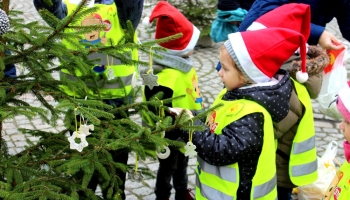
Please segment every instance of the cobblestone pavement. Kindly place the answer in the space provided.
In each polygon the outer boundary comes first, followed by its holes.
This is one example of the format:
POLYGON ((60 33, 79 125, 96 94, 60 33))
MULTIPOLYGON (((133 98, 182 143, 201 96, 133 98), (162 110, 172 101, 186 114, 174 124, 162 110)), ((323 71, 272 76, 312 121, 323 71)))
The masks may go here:
MULTIPOLYGON (((215 69, 218 59, 220 43, 214 44, 208 47, 197 47, 192 57, 199 79, 200 88, 205 100, 205 105, 210 106, 215 97, 223 86, 219 79, 215 69)), ((22 116, 18 116, 13 119, 7 120, 3 123, 3 134, 4 138, 8 143, 10 149, 10 153, 14 154, 23 150, 26 144, 25 140, 29 139, 37 142, 38 138, 22 134, 17 130, 18 128, 39 129, 46 131, 59 131, 63 129, 62 122, 59 122, 57 127, 51 127, 38 118, 30 121, 22 116)), ((335 121, 330 118, 324 116, 317 108, 318 104, 317 101, 313 101, 317 147, 318 154, 321 155, 324 151, 328 143, 333 140, 337 141, 339 145, 337 158, 338 157, 340 162, 344 162, 342 145, 343 137, 338 128, 339 121, 335 121)), ((142 182, 133 182, 127 179, 126 186, 126 192, 128 200, 142 199, 147 200, 156 199, 153 191, 155 183, 155 178, 146 177, 142 182)), ((40 20, 31 0, 18 0, 11 2, 11 8, 24 11, 24 17, 27 21, 40 20)), ((196 157, 190 158, 188 171, 189 177, 189 188, 194 188, 195 184, 195 172, 194 172, 196 157)), ((140 161, 140 167, 145 167, 156 174, 158 166, 157 160, 149 160, 140 161)), ((141 23, 139 26, 139 37, 141 42, 152 39, 151 35, 146 33, 145 29, 141 23)), ((342 38, 336 23, 333 20, 327 27, 328 30, 337 36, 337 38, 342 38)), ((30 94, 26 94, 20 97, 33 105, 40 106, 40 103, 30 94)), ((132 153, 129 159, 129 164, 135 164, 135 159, 132 153)), ((147 55, 141 54, 141 60, 148 60, 147 55)), ((350 72, 350 59, 347 64, 348 74, 348 79, 350 72)), ((140 121, 139 117, 134 117, 136 121, 140 121)), ((346 42, 347 47, 350 47, 349 43, 346 42)), ((143 13, 149 13, 148 9, 143 13)), ((54 105, 56 102, 50 102, 54 105)), ((48 98, 49 102, 52 99, 48 98)), ((175 198, 172 195, 171 199, 175 198)))

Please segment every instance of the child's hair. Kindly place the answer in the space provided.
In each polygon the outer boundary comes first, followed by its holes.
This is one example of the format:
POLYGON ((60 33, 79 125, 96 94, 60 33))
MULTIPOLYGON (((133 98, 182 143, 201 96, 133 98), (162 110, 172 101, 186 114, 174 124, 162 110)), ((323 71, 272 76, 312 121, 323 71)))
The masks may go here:
MULTIPOLYGON (((232 58, 229 54, 228 52, 226 53, 229 55, 230 61, 232 65, 238 73, 240 80, 241 80, 249 85, 253 83, 248 82, 250 81, 248 80, 237 66, 232 58)), ((222 45, 220 48, 220 51, 224 51, 223 50, 227 51, 227 50, 225 46, 226 45, 222 45)))

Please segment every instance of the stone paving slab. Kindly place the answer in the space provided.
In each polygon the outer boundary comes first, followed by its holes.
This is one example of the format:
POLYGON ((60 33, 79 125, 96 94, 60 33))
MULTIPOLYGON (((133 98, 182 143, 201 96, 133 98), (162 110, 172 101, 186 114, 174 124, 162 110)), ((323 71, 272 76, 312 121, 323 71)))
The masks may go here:
MULTIPOLYGON (((218 77, 215 67, 218 61, 219 48, 222 44, 221 42, 210 47, 197 47, 192 57, 193 58, 194 66, 197 71, 200 89, 205 100, 205 106, 210 106, 214 100, 216 96, 223 86, 218 77)), ((26 144, 25 140, 29 139, 36 142, 39 138, 21 134, 17 129, 19 128, 38 129, 56 132, 63 130, 63 122, 59 121, 57 127, 52 127, 46 124, 40 119, 29 120, 22 116, 18 116, 13 119, 4 121, 3 126, 3 138, 7 141, 11 154, 15 154, 23 150, 26 144)), ((312 101, 314 112, 316 137, 317 151, 320 156, 326 147, 331 140, 335 140, 339 145, 337 158, 342 162, 344 161, 343 156, 343 151, 342 147, 343 137, 339 130, 338 126, 339 122, 325 116, 317 109, 318 103, 314 100, 312 101)), ((155 199, 154 191, 155 179, 151 177, 146 177, 142 182, 133 182, 129 180, 126 181, 126 192, 128 200, 138 200, 136 199, 150 200, 155 199)), ((32 4, 32 0, 17 0, 11 2, 11 8, 24 11, 24 17, 26 21, 41 20, 32 4)), ((191 157, 189 163, 188 171, 189 177, 189 188, 195 188, 195 167, 196 157, 191 157)), ((158 160, 148 159, 144 161, 140 161, 140 167, 148 168, 155 175, 158 168, 158 160)), ((336 37, 341 39, 347 45, 350 54, 350 43, 346 41, 342 38, 335 20, 327 26, 327 30, 333 33, 336 37)), ((138 28, 139 34, 139 38, 141 42, 152 39, 152 34, 148 34, 141 23, 138 28)), ((20 98, 24 99, 29 103, 36 106, 40 106, 40 102, 34 98, 32 94, 23 94, 20 98)), ((131 152, 128 163, 135 164, 135 157, 131 152)), ((140 52, 140 60, 148 61, 148 56, 140 52)), ((346 63, 349 78, 350 72, 350 58, 346 63)), ((53 105, 58 104, 52 101, 52 98, 48 97, 46 98, 53 105)), ((132 116, 134 120, 140 122, 139 116, 132 116)), ((146 9, 143 14, 148 15, 150 9, 146 9)), ((58 74, 54 76, 58 78, 58 74)), ((139 79, 138 84, 141 84, 139 79)), ((173 194, 171 199, 174 199, 173 194)))

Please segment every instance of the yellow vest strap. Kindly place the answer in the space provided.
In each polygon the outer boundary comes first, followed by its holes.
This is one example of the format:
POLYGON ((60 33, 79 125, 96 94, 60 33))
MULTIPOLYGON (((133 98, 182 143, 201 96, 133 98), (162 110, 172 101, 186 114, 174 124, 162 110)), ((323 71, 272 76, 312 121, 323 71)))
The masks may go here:
POLYGON ((266 182, 260 185, 255 186, 254 189, 254 199, 260 198, 265 196, 274 190, 276 186, 277 179, 276 174, 273 178, 266 182))
POLYGON ((197 160, 202 171, 212 174, 220 178, 220 179, 235 183, 237 182, 237 169, 235 168, 224 166, 220 166, 220 167, 208 164, 204 160, 199 157, 198 156, 197 160), (229 177, 228 175, 229 173, 229 177))
POLYGON ((200 190, 201 195, 205 198, 209 200, 217 199, 224 200, 234 200, 234 197, 229 195, 225 194, 218 190, 201 183, 198 176, 196 176, 196 185, 200 190))

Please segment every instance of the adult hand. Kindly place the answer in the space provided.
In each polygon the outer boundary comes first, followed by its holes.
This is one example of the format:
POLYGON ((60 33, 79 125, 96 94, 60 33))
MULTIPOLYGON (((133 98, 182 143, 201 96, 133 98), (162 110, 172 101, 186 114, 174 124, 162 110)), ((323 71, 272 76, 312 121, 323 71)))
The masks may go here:
POLYGON ((341 41, 340 41, 331 33, 327 31, 324 31, 321 35, 319 40, 318 43, 323 49, 330 50, 338 50, 344 48, 344 46, 341 41))

